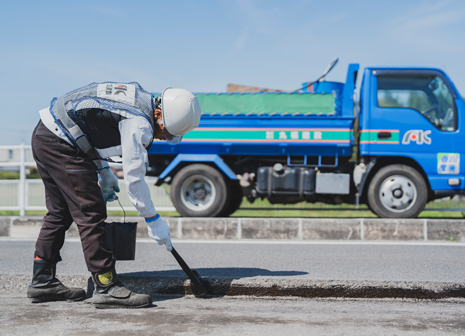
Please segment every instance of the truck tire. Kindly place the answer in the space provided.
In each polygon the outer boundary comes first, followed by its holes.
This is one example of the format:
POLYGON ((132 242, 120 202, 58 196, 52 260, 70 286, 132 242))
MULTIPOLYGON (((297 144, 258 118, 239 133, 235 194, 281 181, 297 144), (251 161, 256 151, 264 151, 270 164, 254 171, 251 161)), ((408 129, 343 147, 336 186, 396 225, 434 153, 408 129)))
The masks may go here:
POLYGON ((181 216, 190 217, 214 217, 218 215, 228 202, 228 194, 227 185, 221 173, 217 170, 207 165, 201 164, 192 164, 183 168, 177 173, 173 179, 171 187, 171 199, 175 207, 181 216))
POLYGON ((377 172, 371 181, 368 190, 368 203, 371 210, 380 217, 389 218, 412 218, 417 217, 426 205, 428 193, 427 186, 422 176, 418 171, 411 167, 405 165, 397 164, 384 167, 377 172))
POLYGON ((228 193, 230 196, 229 204, 228 202, 225 207, 220 213, 217 217, 226 217, 230 215, 236 211, 240 206, 242 202, 243 198, 243 196, 242 187, 240 186, 238 181, 230 181, 228 191, 228 193))

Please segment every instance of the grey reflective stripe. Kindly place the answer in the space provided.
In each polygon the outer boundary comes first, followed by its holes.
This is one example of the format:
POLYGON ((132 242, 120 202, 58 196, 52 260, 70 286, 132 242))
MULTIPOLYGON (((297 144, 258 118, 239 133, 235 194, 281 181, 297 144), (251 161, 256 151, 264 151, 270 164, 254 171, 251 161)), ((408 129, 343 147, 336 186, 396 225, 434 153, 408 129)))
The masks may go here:
POLYGON ((90 144, 85 136, 84 135, 74 140, 75 141, 77 146, 88 155, 91 159, 95 159, 99 158, 96 154, 93 148, 90 144))
POLYGON ((69 131, 73 126, 77 125, 76 124, 68 115, 66 111, 67 111, 65 107, 65 96, 62 96, 57 99, 55 104, 57 105, 56 112, 56 116, 69 131))
MULTIPOLYGON (((78 125, 70 118, 66 111, 65 106, 65 101, 64 96, 58 98, 55 104, 61 104, 62 108, 55 109, 55 118, 61 122, 65 127, 73 139, 78 148, 88 155, 92 160, 100 158, 96 154, 93 148, 78 125)), ((53 113, 51 108, 50 111, 53 113)))
POLYGON ((68 128, 69 133, 73 136, 74 139, 76 139, 84 135, 84 134, 80 128, 76 123, 75 125, 70 128, 68 128))

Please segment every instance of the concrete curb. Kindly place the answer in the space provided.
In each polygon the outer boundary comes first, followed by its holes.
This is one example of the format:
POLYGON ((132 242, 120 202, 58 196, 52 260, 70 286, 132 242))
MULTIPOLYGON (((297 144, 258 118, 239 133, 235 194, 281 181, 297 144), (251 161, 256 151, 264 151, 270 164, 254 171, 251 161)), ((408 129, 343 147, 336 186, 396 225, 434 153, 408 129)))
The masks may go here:
MULTIPOLYGON (((212 296, 238 296, 242 295, 257 297, 293 297, 316 298, 409 298, 427 300, 432 300, 448 298, 465 298, 465 284, 459 283, 402 282, 392 281, 387 282, 367 281, 330 281, 279 279, 240 279, 206 278, 211 287, 208 293, 212 296)), ((127 287, 137 292, 153 295, 193 295, 189 280, 182 278, 164 278, 139 276, 135 274, 121 274, 120 277, 127 287)), ((22 274, 16 275, 0 274, 0 293, 26 293, 27 287, 30 281, 30 276, 22 274)), ((90 297, 93 290, 93 283, 88 275, 64 275, 59 278, 67 285, 86 289, 90 297)))
MULTIPOLYGON (((355 219, 325 218, 323 219, 307 218, 172 218, 165 218, 170 227, 172 237, 180 239, 229 239, 233 240, 248 239, 279 239, 302 240, 372 240, 465 241, 465 220, 409 219, 371 219, 367 218, 355 219)), ((0 216, 0 237, 36 239, 43 222, 41 217, 18 217, 0 216)), ((137 238, 148 238, 147 231, 147 225, 141 217, 127 217, 126 221, 138 222, 137 238)), ((78 237, 77 227, 74 223, 67 232, 67 237, 78 237)), ((125 219, 120 217, 108 217, 107 222, 121 222, 125 219)))

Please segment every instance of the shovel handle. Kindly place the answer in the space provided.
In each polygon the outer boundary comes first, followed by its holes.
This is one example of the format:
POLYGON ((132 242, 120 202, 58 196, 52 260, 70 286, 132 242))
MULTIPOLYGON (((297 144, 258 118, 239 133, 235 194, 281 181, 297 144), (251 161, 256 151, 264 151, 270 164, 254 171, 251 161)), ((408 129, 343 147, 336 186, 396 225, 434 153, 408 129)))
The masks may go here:
POLYGON ((171 251, 172 254, 191 281, 193 283, 198 295, 203 296, 207 294, 207 290, 203 285, 200 280, 192 271, 182 258, 173 247, 171 251))

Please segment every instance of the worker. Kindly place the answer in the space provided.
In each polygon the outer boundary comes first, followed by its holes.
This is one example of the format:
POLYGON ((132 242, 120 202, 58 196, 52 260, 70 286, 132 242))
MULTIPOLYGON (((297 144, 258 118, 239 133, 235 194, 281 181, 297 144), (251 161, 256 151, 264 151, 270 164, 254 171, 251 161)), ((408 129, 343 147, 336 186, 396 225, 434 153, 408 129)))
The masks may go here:
POLYGON ((115 270, 115 262, 105 236, 106 203, 118 199, 115 192, 119 192, 118 180, 109 167, 110 157, 121 155, 125 183, 129 198, 139 213, 147 222, 149 236, 171 251, 170 231, 167 224, 156 211, 150 196, 149 188, 144 179, 148 156, 147 152, 154 139, 165 140, 173 145, 179 143, 183 135, 198 127, 201 112, 198 99, 190 92, 182 89, 168 88, 157 98, 147 92, 137 83, 107 83, 91 84, 53 99, 49 107, 40 111, 40 120, 32 135, 33 156, 45 187, 47 212, 35 248, 32 281, 28 288, 27 295, 33 303, 59 300, 78 301, 86 298, 84 289, 66 287, 56 277, 56 263, 62 260, 60 251, 64 243, 65 234, 74 220, 77 225, 87 266, 91 273, 95 288, 91 301, 97 308, 114 307, 143 307, 152 306, 151 296, 132 292, 121 283, 115 270))

